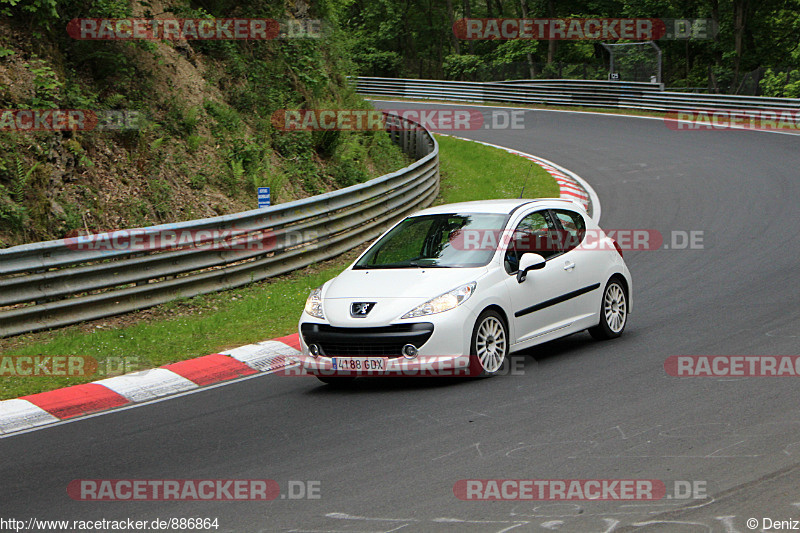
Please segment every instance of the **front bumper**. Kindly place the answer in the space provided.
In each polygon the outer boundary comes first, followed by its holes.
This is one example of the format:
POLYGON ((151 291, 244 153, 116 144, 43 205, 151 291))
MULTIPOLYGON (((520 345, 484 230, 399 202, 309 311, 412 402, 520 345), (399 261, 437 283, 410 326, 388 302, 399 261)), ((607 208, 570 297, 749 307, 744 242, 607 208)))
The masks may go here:
POLYGON ((348 356, 365 356, 372 355, 390 357, 401 357, 401 348, 406 344, 413 344, 418 350, 418 355, 439 356, 469 355, 472 332, 477 317, 476 311, 467 303, 449 311, 426 316, 416 320, 388 320, 384 322, 358 322, 354 319, 346 320, 320 320, 303 312, 299 324, 299 328, 302 354, 309 355, 308 345, 315 343, 323 347, 323 355, 348 356), (329 347, 330 353, 325 349, 326 342, 329 347))
POLYGON ((327 324, 307 323, 300 324, 300 332, 301 336, 307 346, 315 345, 319 347, 322 355, 333 356, 375 356, 395 358, 403 355, 402 348, 406 345, 412 345, 418 349, 430 339, 434 332, 434 324, 429 322, 416 322, 418 323, 396 324, 380 327, 335 327, 327 324))
POLYGON ((303 313, 299 326, 302 356, 295 357, 307 373, 322 376, 371 376, 388 375, 411 376, 470 376, 470 346, 472 331, 475 320, 474 311, 465 305, 453 310, 423 317, 421 321, 397 321, 388 324, 363 327, 336 327, 303 313), (384 361, 380 370, 353 371, 334 368, 334 357, 366 358, 376 357, 384 361), (405 357, 401 350, 407 344, 413 344, 417 349, 417 357, 405 357), (319 354, 316 358, 310 354, 309 347, 312 343, 319 347, 319 354))
POLYGON ((303 354, 291 357, 298 362, 303 372, 314 376, 343 377, 369 376, 374 377, 386 376, 399 377, 467 377, 480 374, 470 365, 470 357, 466 355, 444 356, 418 356, 414 358, 401 357, 397 358, 382 358, 384 368, 367 370, 343 370, 335 365, 335 357, 319 356, 315 357, 303 354))

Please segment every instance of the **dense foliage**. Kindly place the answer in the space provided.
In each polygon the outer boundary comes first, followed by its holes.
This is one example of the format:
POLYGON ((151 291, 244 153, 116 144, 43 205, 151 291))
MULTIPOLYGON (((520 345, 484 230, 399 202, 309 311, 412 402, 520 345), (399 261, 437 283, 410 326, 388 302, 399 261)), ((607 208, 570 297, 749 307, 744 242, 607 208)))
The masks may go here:
POLYGON ((353 0, 348 6, 342 19, 355 44, 355 58, 361 75, 477 80, 488 80, 537 77, 605 79, 608 74, 608 54, 598 42, 584 41, 483 40, 479 41, 458 41, 452 31, 452 22, 461 18, 518 18, 621 17, 679 19, 713 19, 720 30, 713 40, 658 41, 663 53, 663 80, 668 86, 706 88, 715 92, 765 95, 798 97, 800 74, 800 0, 525 0, 353 0))
MULTIPOLYGON (((49 132, 0 135, 0 246, 64 236, 69 233, 185 220, 253 207, 254 187, 268 184, 279 202, 359 182, 402 165, 404 160, 383 132, 277 132, 270 120, 276 110, 304 108, 348 109, 369 107, 348 84, 347 75, 357 75, 477 80, 541 78, 606 79, 610 54, 599 41, 458 40, 452 22, 462 18, 613 18, 712 19, 720 30, 711 40, 658 40, 663 56, 663 80, 668 87, 765 96, 800 97, 800 0, 263 0, 0 0, 0 109, 75 109, 139 111, 148 120, 138 129, 110 132, 49 132), (326 21, 322 38, 239 41, 97 41, 72 39, 64 29, 75 17, 162 17, 191 18, 240 17, 326 21)), ((650 76, 654 52, 646 47, 628 47, 616 65, 650 65, 636 75, 650 76)))
POLYGON ((138 128, 116 131, 0 132, 0 246, 61 237, 77 231, 96 231, 192 219, 255 208, 255 186, 272 186, 273 204, 358 183, 406 165, 407 159, 384 132, 322 131, 282 132, 270 122, 276 110, 305 108, 366 109, 371 107, 348 85, 347 76, 353 69, 344 35, 336 20, 345 7, 334 2, 290 5, 278 0, 264 0, 241 3, 227 0, 150 2, 121 0, 0 0, 0 109, 70 109, 137 112, 145 119, 138 128), (265 18, 279 20, 325 19, 325 30, 319 38, 256 40, 191 40, 121 41, 72 39, 66 30, 69 21, 76 18, 265 18))

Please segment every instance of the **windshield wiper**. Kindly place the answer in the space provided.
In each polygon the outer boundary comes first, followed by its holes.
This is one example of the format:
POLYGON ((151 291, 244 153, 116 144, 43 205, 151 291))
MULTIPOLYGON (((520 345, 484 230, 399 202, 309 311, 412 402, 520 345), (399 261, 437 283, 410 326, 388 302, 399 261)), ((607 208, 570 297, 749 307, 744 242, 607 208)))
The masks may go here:
POLYGON ((408 263, 399 263, 379 265, 357 265, 352 268, 355 269, 403 269, 414 268, 418 269, 433 268, 452 268, 446 265, 429 264, 431 265, 420 264, 416 262, 410 262, 408 263))
POLYGON ((419 268, 449 268, 449 266, 447 265, 441 265, 436 263, 426 264, 420 264, 420 263, 416 261, 412 261, 407 264, 419 268))

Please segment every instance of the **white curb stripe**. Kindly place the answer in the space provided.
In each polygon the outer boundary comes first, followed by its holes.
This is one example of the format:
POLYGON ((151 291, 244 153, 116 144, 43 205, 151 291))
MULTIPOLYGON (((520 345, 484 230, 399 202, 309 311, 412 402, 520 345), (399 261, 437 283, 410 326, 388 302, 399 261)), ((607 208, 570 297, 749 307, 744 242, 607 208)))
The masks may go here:
MULTIPOLYGON (((0 437, 37 430, 42 426, 56 425, 101 415, 112 411, 129 408, 147 402, 159 401, 209 388, 225 385, 229 380, 202 387, 172 371, 165 368, 155 368, 96 381, 91 383, 103 386, 128 400, 130 404, 64 420, 58 418, 27 400, 18 398, 0 401, 0 437)), ((232 349, 221 353, 239 361, 260 372, 256 375, 230 380, 231 383, 259 375, 269 374, 286 367, 295 366, 295 362, 287 357, 299 354, 298 350, 280 341, 269 340, 232 349)))
POLYGON ((156 368, 100 380, 95 383, 106 387, 133 402, 141 402, 186 391, 198 387, 195 383, 169 370, 162 368, 156 368))
POLYGON ((571 183, 563 180, 557 180, 556 179, 563 193, 565 190, 573 192, 585 197, 588 197, 583 190, 571 183))
POLYGON ((219 353, 223 355, 227 355, 253 368, 262 372, 272 370, 286 366, 294 363, 291 361, 287 361, 286 357, 301 354, 298 350, 281 342, 269 340, 254 344, 248 345, 219 353))
POLYGON ((0 402, 0 435, 12 433, 59 421, 59 419, 37 406, 26 400, 18 399, 11 399, 0 402))

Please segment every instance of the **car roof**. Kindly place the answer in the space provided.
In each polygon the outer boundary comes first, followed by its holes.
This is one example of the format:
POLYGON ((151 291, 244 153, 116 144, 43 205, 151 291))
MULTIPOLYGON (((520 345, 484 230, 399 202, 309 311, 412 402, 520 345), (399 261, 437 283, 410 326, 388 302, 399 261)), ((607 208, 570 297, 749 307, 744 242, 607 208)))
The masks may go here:
POLYGON ((553 207, 568 208, 578 211, 583 211, 583 209, 573 201, 559 198, 540 198, 536 199, 503 199, 485 200, 446 204, 427 208, 417 212, 411 216, 453 213, 476 213, 499 214, 509 214, 520 206, 527 205, 538 207, 553 207))

